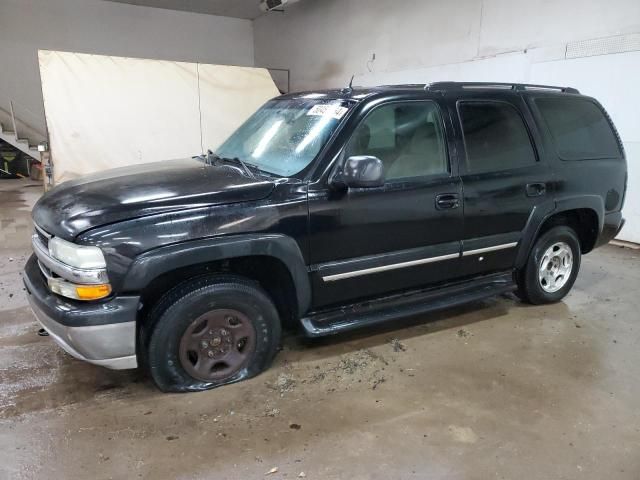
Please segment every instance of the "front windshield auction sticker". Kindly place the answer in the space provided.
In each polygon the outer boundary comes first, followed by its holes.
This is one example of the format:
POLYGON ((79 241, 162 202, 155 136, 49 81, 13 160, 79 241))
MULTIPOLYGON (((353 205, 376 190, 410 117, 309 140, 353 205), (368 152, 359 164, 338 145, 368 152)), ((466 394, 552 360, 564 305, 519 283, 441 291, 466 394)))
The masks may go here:
POLYGON ((319 104, 312 107, 306 115, 321 116, 330 116, 334 118, 339 120, 345 115, 348 110, 348 108, 333 104, 319 104))

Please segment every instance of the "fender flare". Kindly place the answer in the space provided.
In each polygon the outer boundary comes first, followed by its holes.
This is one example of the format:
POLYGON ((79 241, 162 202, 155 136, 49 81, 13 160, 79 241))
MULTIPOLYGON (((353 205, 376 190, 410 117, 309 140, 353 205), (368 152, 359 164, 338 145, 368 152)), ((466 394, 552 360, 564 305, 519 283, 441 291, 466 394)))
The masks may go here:
POLYGON ((602 197, 595 195, 579 195, 575 196, 558 198, 553 202, 549 202, 538 205, 534 208, 528 220, 522 235, 521 244, 517 255, 515 264, 516 268, 520 268, 525 265, 530 252, 543 224, 551 217, 560 213, 567 211, 579 209, 589 209, 594 211, 598 219, 598 232, 602 232, 604 224, 605 207, 602 197))
POLYGON ((141 291, 154 279, 163 274, 176 269, 214 261, 253 256, 265 256, 272 257, 282 262, 290 273, 296 292, 299 312, 301 316, 309 309, 311 302, 311 288, 307 268, 299 247, 293 238, 284 235, 272 234, 250 234, 246 235, 201 239, 159 247, 139 255, 131 265, 124 279, 123 291, 141 291))

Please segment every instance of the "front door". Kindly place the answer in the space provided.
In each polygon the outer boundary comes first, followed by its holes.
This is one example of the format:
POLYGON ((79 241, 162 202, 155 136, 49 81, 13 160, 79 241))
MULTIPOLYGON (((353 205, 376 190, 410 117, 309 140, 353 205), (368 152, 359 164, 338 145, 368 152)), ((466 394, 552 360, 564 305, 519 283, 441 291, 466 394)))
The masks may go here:
POLYGON ((460 250, 460 240, 462 232, 462 195, 461 182, 449 160, 446 130, 452 126, 443 120, 440 107, 435 101, 417 100, 382 104, 371 110, 355 129, 341 156, 342 160, 355 155, 377 156, 384 163, 385 186, 372 188, 352 188, 347 191, 335 192, 324 182, 310 185, 309 191, 311 272, 314 292, 313 304, 315 308, 382 295, 441 282, 453 277, 460 250))
POLYGON ((526 121, 528 112, 521 98, 515 94, 501 101, 472 98, 458 100, 457 106, 463 141, 459 147, 464 153, 459 167, 464 191, 464 224, 462 270, 466 275, 504 270, 513 267, 522 233, 535 208, 551 196, 552 172, 547 163, 540 159, 534 144, 532 132, 526 121))

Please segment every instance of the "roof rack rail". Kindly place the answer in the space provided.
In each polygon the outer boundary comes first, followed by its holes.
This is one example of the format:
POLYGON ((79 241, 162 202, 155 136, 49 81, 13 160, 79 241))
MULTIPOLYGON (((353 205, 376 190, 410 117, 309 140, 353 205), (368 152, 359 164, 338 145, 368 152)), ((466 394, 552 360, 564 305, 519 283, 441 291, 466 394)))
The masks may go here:
POLYGON ((422 88, 426 86, 424 83, 406 83, 402 84, 390 84, 378 85, 373 88, 386 89, 402 88, 409 89, 422 88))
POLYGON ((566 93, 578 94, 580 93, 577 89, 570 87, 530 84, 511 83, 491 82, 455 82, 450 81, 446 82, 436 82, 425 85, 425 90, 433 91, 463 89, 503 89, 516 91, 537 90, 551 90, 566 93))

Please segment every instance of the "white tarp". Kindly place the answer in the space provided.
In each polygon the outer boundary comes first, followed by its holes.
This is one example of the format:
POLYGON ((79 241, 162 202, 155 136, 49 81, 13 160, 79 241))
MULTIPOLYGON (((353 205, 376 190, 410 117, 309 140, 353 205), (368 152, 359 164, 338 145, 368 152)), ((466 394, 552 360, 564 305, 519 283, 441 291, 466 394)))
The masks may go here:
POLYGON ((106 56, 41 50, 38 54, 55 184, 85 174, 122 166, 190 156, 215 148, 262 104, 279 93, 268 71, 264 69, 106 56))

